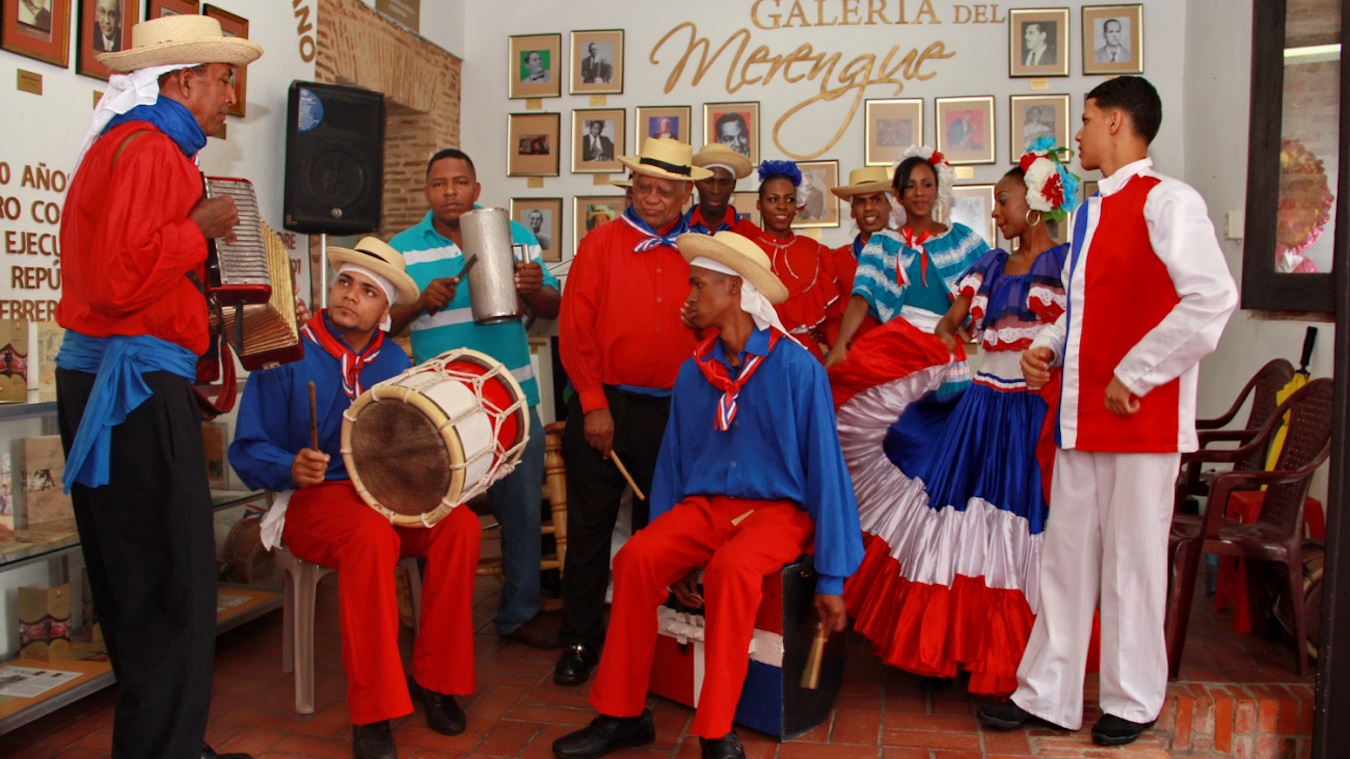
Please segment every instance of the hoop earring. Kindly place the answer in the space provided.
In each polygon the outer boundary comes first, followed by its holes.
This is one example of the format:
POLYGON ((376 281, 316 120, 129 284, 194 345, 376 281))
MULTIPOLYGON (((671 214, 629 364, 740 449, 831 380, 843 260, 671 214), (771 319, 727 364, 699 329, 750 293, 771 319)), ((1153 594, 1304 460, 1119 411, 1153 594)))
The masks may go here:
POLYGON ((1028 209, 1025 215, 1025 221, 1030 226, 1035 226, 1041 224, 1043 220, 1043 214, 1038 210, 1028 209), (1035 222, 1031 220, 1031 215, 1033 212, 1037 214, 1035 222))

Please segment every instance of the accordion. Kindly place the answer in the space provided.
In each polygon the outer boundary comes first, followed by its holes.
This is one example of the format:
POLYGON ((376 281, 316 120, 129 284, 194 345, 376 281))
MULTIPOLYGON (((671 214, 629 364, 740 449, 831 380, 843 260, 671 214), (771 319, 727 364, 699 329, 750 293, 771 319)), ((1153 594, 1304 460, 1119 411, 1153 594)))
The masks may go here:
POLYGON ((206 291, 213 304, 213 325, 219 324, 243 367, 250 371, 297 360, 304 356, 299 334, 289 254, 280 236, 261 220, 256 194, 252 183, 245 179, 208 177, 205 184, 208 197, 232 197, 239 216, 234 241, 209 240, 206 291))

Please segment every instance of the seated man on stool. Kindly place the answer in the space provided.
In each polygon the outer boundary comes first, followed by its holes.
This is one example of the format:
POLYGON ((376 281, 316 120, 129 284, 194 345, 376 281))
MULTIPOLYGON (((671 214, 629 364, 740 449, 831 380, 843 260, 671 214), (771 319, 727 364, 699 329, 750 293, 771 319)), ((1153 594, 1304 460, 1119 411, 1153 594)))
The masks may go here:
POLYGON ((826 631, 843 632, 846 622, 841 586, 859 565, 863 553, 855 497, 839 445, 829 386, 823 368, 801 345, 784 333, 772 304, 788 296, 758 245, 731 231, 711 235, 685 234, 676 241, 681 254, 690 262, 690 289, 684 316, 697 329, 716 328, 718 335, 701 343, 679 371, 652 487, 651 524, 630 539, 614 560, 614 593, 609 633, 590 700, 601 714, 589 726, 554 741, 554 755, 566 759, 598 757, 620 748, 654 741, 652 714, 644 708, 657 631, 657 608, 666 598, 668 585, 685 604, 700 605, 694 593, 697 571, 702 567, 706 621, 706 672, 692 730, 700 736, 703 758, 745 757, 731 725, 748 667, 748 651, 764 578, 814 546, 818 580, 815 605, 826 631))
POLYGON ((480 539, 479 521, 468 508, 457 508, 430 529, 396 527, 360 499, 345 470, 339 447, 343 413, 365 389, 410 368, 405 352, 385 336, 390 305, 415 302, 419 293, 399 253, 375 237, 366 237, 354 249, 329 248, 328 258, 338 277, 328 295, 328 308, 317 313, 302 330, 305 352, 303 360, 251 374, 239 410, 236 436, 229 459, 247 486, 281 493, 262 524, 263 543, 271 549, 284 537, 287 548, 300 559, 338 570, 343 653, 356 759, 394 759, 396 752, 389 721, 413 711, 398 645, 399 622, 393 572, 400 558, 414 556, 428 560, 418 637, 413 650, 413 676, 421 691, 430 729, 451 736, 466 729, 465 716, 452 695, 469 695, 475 688, 471 607, 480 539), (319 447, 312 448, 308 388, 311 381, 315 387, 319 447))

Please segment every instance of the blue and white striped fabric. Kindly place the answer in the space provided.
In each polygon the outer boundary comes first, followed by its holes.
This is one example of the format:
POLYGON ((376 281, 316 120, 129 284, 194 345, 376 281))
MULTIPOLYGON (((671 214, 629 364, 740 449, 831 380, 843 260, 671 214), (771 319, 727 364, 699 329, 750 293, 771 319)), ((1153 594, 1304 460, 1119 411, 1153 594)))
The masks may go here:
POLYGON ((950 293, 961 275, 987 251, 988 247, 981 237, 968 227, 954 222, 945 234, 925 241, 924 246, 930 258, 930 268, 927 288, 922 285, 920 254, 906 246, 897 232, 888 229, 877 232, 871 236, 859 257, 852 294, 861 296, 869 303, 869 312, 883 324, 900 315, 902 308, 918 309, 942 316, 950 303, 950 293), (904 272, 903 279, 897 276, 897 267, 904 272), (939 277, 932 276, 934 268, 939 277))

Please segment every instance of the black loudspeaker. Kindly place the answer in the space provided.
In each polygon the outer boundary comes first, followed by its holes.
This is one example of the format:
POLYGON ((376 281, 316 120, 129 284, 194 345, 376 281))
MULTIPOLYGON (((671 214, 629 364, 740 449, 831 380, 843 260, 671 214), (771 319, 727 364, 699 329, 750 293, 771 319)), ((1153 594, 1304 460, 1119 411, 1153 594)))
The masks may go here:
POLYGON ((381 214, 385 110, 383 94, 367 90, 319 83, 294 81, 289 89, 284 190, 284 228, 303 233, 357 234, 378 228, 381 214))

